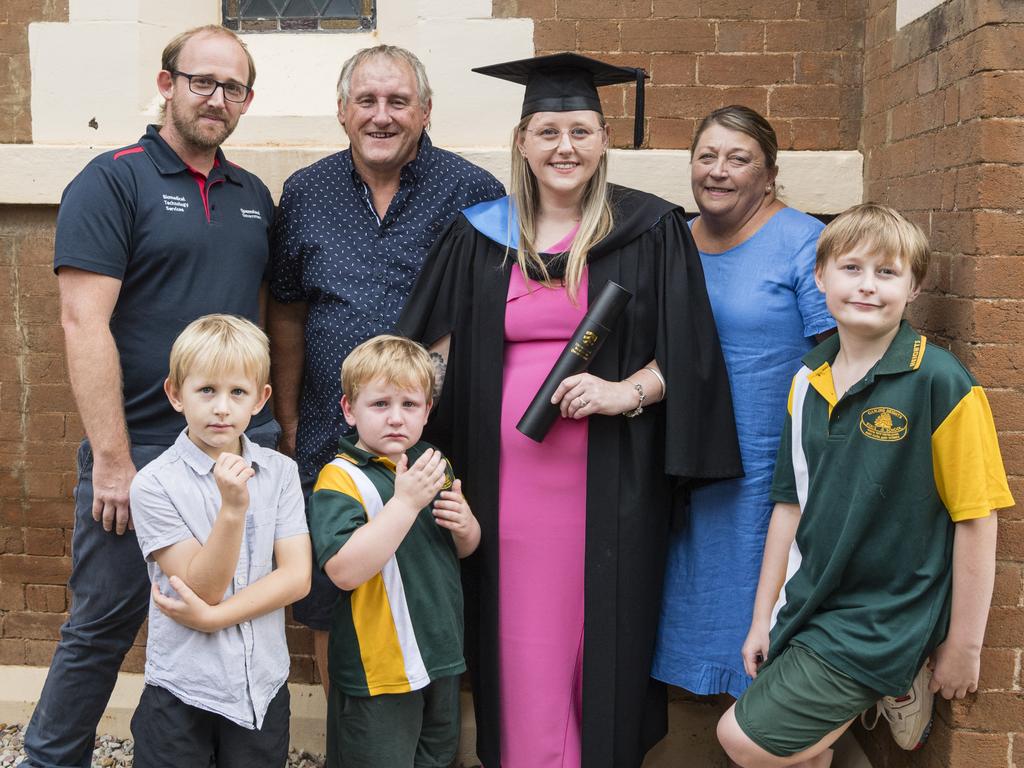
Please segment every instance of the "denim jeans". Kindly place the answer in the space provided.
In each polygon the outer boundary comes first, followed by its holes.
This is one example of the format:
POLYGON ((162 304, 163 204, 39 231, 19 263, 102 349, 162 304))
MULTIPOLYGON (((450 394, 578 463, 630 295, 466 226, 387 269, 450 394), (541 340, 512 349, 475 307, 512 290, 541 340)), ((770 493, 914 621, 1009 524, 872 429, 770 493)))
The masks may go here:
MULTIPOLYGON (((27 759, 20 765, 38 768, 90 768, 96 728, 110 698, 122 662, 147 615, 150 590, 149 574, 134 531, 128 530, 122 535, 105 531, 92 517, 93 490, 92 483, 93 456, 88 440, 83 440, 78 452, 78 480, 75 492, 75 522, 72 543, 72 571, 69 583, 73 596, 71 611, 61 633, 40 698, 27 729, 24 743, 27 759)), ((276 447, 281 427, 273 420, 246 433, 253 442, 269 448, 276 447)), ((155 445, 133 445, 130 454, 138 470, 159 456, 169 446, 155 445)))

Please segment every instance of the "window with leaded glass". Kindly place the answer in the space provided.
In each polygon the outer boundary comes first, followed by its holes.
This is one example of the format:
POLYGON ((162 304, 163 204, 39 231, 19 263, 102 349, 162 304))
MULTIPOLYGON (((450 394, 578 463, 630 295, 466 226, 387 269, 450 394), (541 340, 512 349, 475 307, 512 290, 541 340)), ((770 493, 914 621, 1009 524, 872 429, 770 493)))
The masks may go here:
POLYGON ((243 32, 316 31, 360 31, 374 28, 375 20, 375 0, 222 0, 223 25, 231 30, 243 32))

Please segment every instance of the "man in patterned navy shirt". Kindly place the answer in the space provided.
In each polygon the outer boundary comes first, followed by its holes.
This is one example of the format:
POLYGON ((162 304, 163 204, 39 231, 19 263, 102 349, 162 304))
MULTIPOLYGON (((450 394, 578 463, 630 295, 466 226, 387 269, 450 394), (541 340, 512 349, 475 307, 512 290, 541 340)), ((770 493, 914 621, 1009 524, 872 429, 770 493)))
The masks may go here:
MULTIPOLYGON (((333 456, 339 439, 347 430, 340 407, 340 363, 356 345, 371 337, 392 330, 434 241, 461 209, 505 194, 503 187, 492 175, 452 153, 433 147, 426 133, 431 111, 431 92, 423 65, 413 53, 395 46, 380 45, 360 51, 344 64, 338 82, 338 119, 350 139, 350 147, 298 171, 286 181, 272 235, 271 295, 268 322, 271 344, 275 414, 283 430, 279 448, 297 458, 307 498, 319 469, 333 456)), ((315 573, 311 595, 294 606, 294 617, 314 630, 317 665, 326 690, 328 680, 326 667, 327 633, 337 590, 321 573, 315 573)))

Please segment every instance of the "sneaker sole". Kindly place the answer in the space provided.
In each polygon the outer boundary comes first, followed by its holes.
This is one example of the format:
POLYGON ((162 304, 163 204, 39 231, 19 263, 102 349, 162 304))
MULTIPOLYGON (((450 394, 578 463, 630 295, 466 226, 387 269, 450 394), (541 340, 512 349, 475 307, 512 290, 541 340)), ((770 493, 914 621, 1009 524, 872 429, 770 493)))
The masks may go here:
POLYGON ((917 743, 910 751, 916 751, 921 749, 927 741, 934 722, 934 714, 930 719, 917 743))

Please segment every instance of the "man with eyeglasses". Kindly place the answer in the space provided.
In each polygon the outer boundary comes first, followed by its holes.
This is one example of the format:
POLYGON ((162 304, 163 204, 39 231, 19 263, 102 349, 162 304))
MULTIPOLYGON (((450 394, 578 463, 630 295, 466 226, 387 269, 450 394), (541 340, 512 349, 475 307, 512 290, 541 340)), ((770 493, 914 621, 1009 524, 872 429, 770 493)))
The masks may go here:
MULTIPOLYGON (((137 470, 175 443, 185 420, 171 408, 163 389, 172 341, 189 322, 207 313, 230 313, 258 322, 273 206, 268 189, 257 177, 227 162, 220 148, 251 104, 255 67, 241 39, 221 26, 205 26, 178 34, 165 48, 156 84, 163 101, 161 126, 151 125, 139 143, 97 156, 66 188, 58 212, 54 264, 58 277, 69 377, 87 438, 79 449, 71 579, 72 607, 25 738, 26 766, 90 766, 96 727, 111 694, 122 661, 146 616, 150 589, 147 569, 131 524, 128 489, 137 470)), ((273 448, 280 430, 266 409, 251 420, 248 434, 254 442, 273 448)))
MULTIPOLYGON (((349 430, 340 409, 339 364, 355 346, 373 336, 392 330, 434 241, 463 208, 504 195, 504 188, 492 175, 455 154, 433 146, 427 132, 431 114, 431 90, 423 64, 411 51, 395 46, 381 45, 360 50, 343 64, 337 86, 338 119, 349 139, 349 147, 296 172, 285 184, 273 232, 268 328, 271 338, 275 414, 282 426, 281 451, 296 456, 307 495, 321 467, 335 455, 339 438, 349 430)), ((312 628, 318 670, 327 689, 327 640, 333 606, 340 593, 320 569, 315 567, 311 594, 292 608, 296 620, 312 628)))

